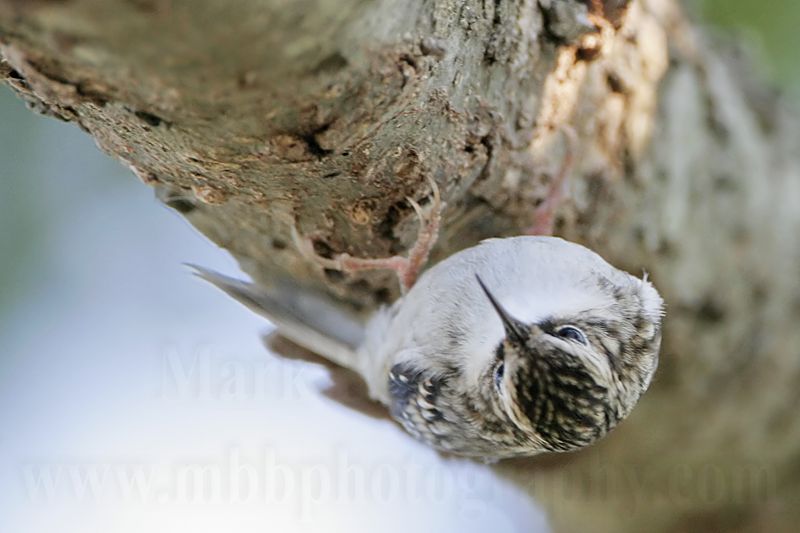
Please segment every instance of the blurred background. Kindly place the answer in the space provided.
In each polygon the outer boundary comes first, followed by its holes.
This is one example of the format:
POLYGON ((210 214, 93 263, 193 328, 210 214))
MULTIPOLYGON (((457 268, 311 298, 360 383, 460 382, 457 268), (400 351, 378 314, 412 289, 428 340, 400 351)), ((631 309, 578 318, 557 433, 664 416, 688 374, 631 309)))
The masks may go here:
POLYGON ((689 10, 695 14, 695 18, 712 27, 714 32, 741 43, 752 50, 755 65, 762 75, 793 98, 796 102, 800 102, 800 62, 797 57, 800 46, 800 3, 795 0, 771 0, 764 2, 757 2, 745 0, 683 0, 689 10))
MULTIPOLYGON (((227 272, 237 272, 233 261, 152 197, 152 192, 119 164, 103 155, 78 128, 32 114, 7 88, 0 86, 0 421, 0 532, 104 531, 374 531, 547 531, 541 512, 481 466, 458 460, 442 461, 434 452, 410 440, 392 423, 346 409, 317 392, 329 384, 327 372, 319 366, 278 359, 268 353, 260 337, 271 327, 188 274, 182 263, 196 263, 227 272)), ((753 45, 758 70, 799 103, 800 1, 782 0, 760 3, 743 0, 691 0, 690 9, 709 24, 753 45)))

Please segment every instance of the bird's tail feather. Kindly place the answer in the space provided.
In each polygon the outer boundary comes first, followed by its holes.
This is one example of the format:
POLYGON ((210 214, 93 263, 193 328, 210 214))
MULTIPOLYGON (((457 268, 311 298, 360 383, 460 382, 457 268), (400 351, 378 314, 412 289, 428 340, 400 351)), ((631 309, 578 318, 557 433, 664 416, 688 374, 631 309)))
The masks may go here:
POLYGON ((211 283, 250 309, 272 321, 278 328, 281 334, 296 343, 324 357, 341 366, 357 370, 356 363, 357 350, 364 338, 364 323, 323 297, 296 287, 278 286, 266 289, 253 283, 233 278, 199 266, 189 264, 197 276, 211 283))

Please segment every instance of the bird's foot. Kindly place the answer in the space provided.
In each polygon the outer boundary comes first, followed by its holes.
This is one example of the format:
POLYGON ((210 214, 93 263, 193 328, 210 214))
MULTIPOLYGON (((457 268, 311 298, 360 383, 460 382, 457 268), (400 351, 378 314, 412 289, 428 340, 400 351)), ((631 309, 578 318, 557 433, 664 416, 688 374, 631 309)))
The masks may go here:
POLYGON ((552 181, 544 201, 536 207, 533 214, 533 223, 525 232, 531 235, 552 235, 554 230, 556 211, 565 198, 568 179, 574 165, 575 154, 577 143, 577 135, 571 126, 565 125, 561 128, 566 140, 565 154, 561 164, 552 181))
POLYGON ((420 225, 416 241, 410 250, 407 257, 397 255, 385 258, 362 258, 354 257, 346 253, 338 254, 331 258, 322 257, 314 250, 313 245, 309 239, 300 237, 293 229, 293 237, 298 248, 304 256, 311 259, 324 268, 350 273, 360 271, 385 269, 394 271, 398 277, 403 293, 407 292, 414 284, 427 261, 431 250, 437 239, 441 220, 442 203, 438 187, 434 180, 429 179, 433 195, 433 200, 430 214, 426 217, 418 203, 410 198, 406 198, 417 214, 420 225))

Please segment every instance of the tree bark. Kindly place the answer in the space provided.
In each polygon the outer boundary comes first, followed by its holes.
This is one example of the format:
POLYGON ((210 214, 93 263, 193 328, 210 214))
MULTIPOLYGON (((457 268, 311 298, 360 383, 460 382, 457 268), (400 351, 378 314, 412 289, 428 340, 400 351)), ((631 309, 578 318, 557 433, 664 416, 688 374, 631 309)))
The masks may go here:
POLYGON ((283 277, 313 290, 324 290, 363 313, 398 296, 394 276, 381 272, 352 276, 323 271, 297 253, 291 229, 313 239, 319 253, 377 257, 404 252, 414 241, 417 221, 406 197, 430 202, 429 177, 436 181, 448 206, 433 262, 486 237, 514 234, 531 224, 533 207, 544 198, 564 149, 559 129, 568 123, 578 132, 579 148, 569 201, 560 208, 556 234, 588 245, 622 268, 648 271, 668 303, 661 367, 653 387, 629 420, 598 445, 579 453, 500 463, 494 468, 547 506, 557 529, 605 531, 732 529, 747 531, 789 529, 800 517, 800 329, 800 209, 800 126, 785 103, 755 79, 731 46, 714 43, 688 21, 675 0, 419 0, 399 2, 384 0, 237 0, 0 0, 0 74, 35 110, 78 124, 204 233, 235 256, 245 271, 264 284, 283 277))

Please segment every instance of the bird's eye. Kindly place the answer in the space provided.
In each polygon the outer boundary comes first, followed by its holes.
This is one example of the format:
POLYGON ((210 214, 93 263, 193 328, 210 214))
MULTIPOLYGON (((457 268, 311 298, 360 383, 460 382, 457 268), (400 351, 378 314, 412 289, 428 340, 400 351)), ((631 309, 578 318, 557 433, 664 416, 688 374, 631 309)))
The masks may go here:
POLYGON ((566 339, 573 340, 582 344, 587 345, 588 343, 586 337, 582 331, 576 327, 572 326, 564 326, 559 328, 556 332, 559 337, 566 339))
POLYGON ((495 371, 495 386, 499 388, 502 382, 502 380, 504 373, 504 363, 500 362, 496 368, 495 371))

